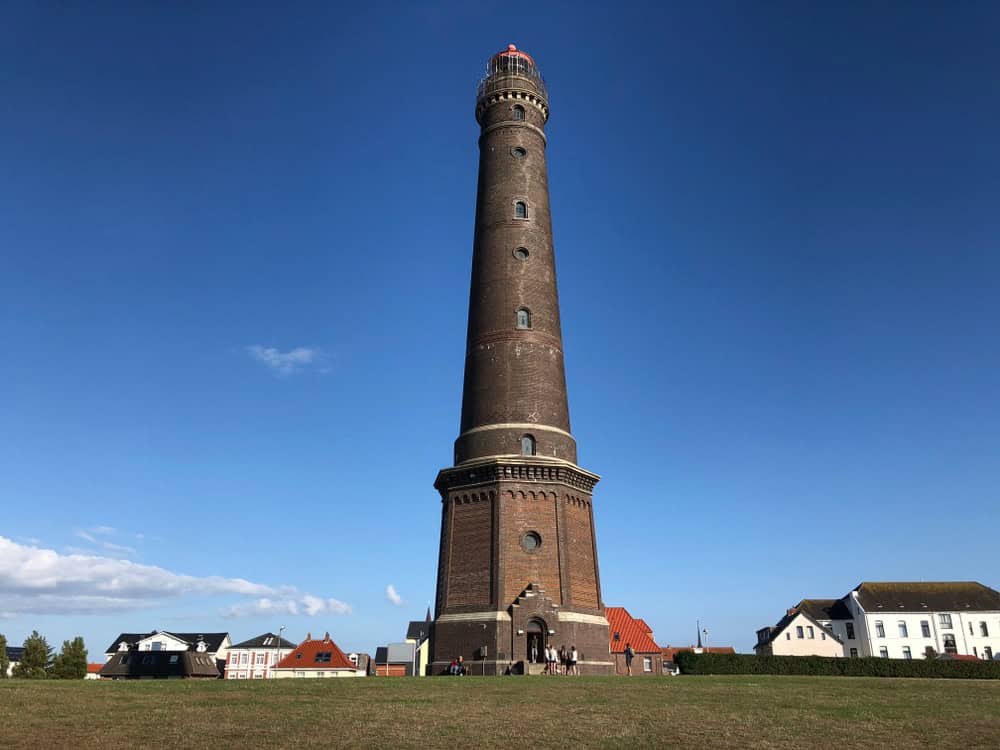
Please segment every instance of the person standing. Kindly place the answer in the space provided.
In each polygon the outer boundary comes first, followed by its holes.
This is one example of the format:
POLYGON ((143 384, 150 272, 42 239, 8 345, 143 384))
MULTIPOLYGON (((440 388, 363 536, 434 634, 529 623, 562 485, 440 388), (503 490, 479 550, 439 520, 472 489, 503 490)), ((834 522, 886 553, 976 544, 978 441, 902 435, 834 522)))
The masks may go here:
POLYGON ((578 676, 579 674, 577 663, 578 663, 578 653, 574 644, 571 648, 569 656, 568 673, 578 676))
POLYGON ((559 654, 560 670, 561 674, 568 674, 568 653, 564 644, 559 648, 559 654))
POLYGON ((627 675, 632 677, 632 663, 635 653, 630 644, 627 641, 624 653, 626 666, 627 670, 627 675))

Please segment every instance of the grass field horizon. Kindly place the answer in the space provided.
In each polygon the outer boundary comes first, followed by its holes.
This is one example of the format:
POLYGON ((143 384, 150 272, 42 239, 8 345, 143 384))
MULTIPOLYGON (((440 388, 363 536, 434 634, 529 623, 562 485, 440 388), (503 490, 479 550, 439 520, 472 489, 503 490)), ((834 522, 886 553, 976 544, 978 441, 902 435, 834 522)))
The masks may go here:
POLYGON ((0 681, 0 714, 5 748, 52 748, 285 747, 508 747, 515 743, 536 747, 778 748, 803 743, 820 748, 929 747, 997 748, 1000 744, 1000 682, 972 680, 751 676, 740 675, 667 678, 397 678, 253 681, 0 681))

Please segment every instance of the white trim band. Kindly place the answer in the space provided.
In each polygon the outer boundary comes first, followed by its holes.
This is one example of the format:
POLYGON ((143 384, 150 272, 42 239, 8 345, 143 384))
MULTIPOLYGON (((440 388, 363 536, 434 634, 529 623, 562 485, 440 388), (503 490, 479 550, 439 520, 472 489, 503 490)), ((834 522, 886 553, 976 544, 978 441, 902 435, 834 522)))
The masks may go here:
POLYGON ((489 611, 485 612, 457 613, 441 615, 434 622, 463 622, 492 621, 510 621, 511 617, 507 612, 501 611, 489 611))
POLYGON ((536 423, 498 423, 471 428, 460 434, 460 437, 484 431, 503 429, 536 430, 543 430, 557 433, 575 440, 570 433, 559 428, 544 425, 536 423))
POLYGON ((565 611, 558 612, 557 620, 560 622, 571 622, 587 624, 591 624, 609 626, 607 619, 603 616, 565 611))

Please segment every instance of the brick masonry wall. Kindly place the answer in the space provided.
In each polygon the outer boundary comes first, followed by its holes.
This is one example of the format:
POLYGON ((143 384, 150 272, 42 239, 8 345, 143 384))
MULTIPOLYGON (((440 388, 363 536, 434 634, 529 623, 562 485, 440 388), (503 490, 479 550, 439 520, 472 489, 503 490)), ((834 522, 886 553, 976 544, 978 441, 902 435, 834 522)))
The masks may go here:
POLYGON ((492 502, 488 499, 454 505, 452 513, 452 542, 450 550, 449 576, 447 594, 447 606, 475 605, 487 607, 490 603, 492 528, 492 502))
POLYGON ((503 585, 501 589, 501 602, 511 602, 531 583, 539 583, 546 591, 550 599, 557 604, 561 603, 560 590, 559 549, 557 527, 557 493, 540 487, 514 490, 504 490, 501 494, 501 507, 500 542, 504 573, 503 585), (542 543, 537 549, 528 552, 522 545, 522 539, 529 531, 534 531, 541 537, 542 543))
POLYGON ((589 498, 572 495, 566 495, 563 500, 566 531, 565 538, 569 577, 569 604, 581 607, 596 608, 600 606, 595 558, 591 508, 589 498))

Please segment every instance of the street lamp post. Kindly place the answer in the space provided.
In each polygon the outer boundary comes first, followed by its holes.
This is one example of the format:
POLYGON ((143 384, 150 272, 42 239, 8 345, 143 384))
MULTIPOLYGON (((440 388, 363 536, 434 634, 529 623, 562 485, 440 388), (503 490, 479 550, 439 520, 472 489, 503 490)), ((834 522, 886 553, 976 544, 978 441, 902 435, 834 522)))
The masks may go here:
POLYGON ((279 659, 278 658, 280 654, 280 645, 282 637, 282 634, 285 628, 285 625, 280 626, 276 644, 275 649, 275 657, 271 669, 271 677, 276 678, 275 668, 279 659))

